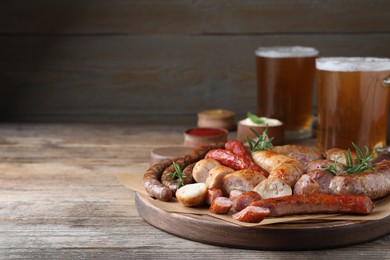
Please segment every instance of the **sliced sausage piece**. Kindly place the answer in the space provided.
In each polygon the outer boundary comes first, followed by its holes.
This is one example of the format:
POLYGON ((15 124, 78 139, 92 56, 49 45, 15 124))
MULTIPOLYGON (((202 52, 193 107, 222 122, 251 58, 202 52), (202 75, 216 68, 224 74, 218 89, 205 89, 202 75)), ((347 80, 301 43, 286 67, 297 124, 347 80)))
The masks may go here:
POLYGON ((323 170, 314 170, 306 174, 309 176, 318 183, 321 188, 322 193, 330 193, 329 187, 330 185, 330 183, 334 176, 328 172, 323 170))
POLYGON ((302 176, 297 182, 294 187, 293 193, 296 194, 303 194, 322 193, 326 193, 326 194, 330 193, 329 187, 331 181, 334 176, 326 171, 317 169, 313 170, 306 174, 302 175, 302 176))
POLYGON ((209 208, 210 212, 217 214, 227 214, 232 207, 233 205, 233 203, 229 198, 225 197, 216 197, 218 198, 214 199, 209 208))
POLYGON ((374 207, 373 203, 369 197, 364 195, 340 194, 341 195, 318 194, 297 194, 279 198, 272 198, 259 200, 252 203, 251 206, 255 206, 267 208, 270 210, 269 216, 273 216, 277 217, 282 216, 298 214, 334 213, 337 214, 357 214, 366 215, 371 213, 374 207))
POLYGON ((292 194, 292 188, 282 180, 277 178, 268 178, 259 183, 254 189, 257 193, 259 193, 262 198, 273 198, 278 197, 287 196, 292 194))
POLYGON ((293 192, 293 194, 306 194, 323 193, 320 185, 315 181, 313 177, 309 176, 308 174, 304 174, 297 182, 294 187, 293 192))
POLYGON ((252 157, 255 162, 266 170, 270 173, 268 178, 278 178, 282 180, 292 188, 304 172, 304 166, 299 161, 292 158, 286 155, 275 152, 270 150, 261 151, 253 152, 252 157))
POLYGON ((266 178, 263 174, 257 171, 248 169, 247 170, 243 170, 235 171, 230 174, 226 175, 223 179, 223 188, 229 195, 232 190, 236 190, 247 191, 253 190, 254 187, 266 178))
POLYGON ((194 184, 190 184, 183 186, 176 191, 176 197, 181 204, 188 207, 195 207, 199 206, 204 205, 206 199, 207 193, 207 188, 205 184, 203 183, 192 183, 194 184))
POLYGON ((237 196, 233 201, 233 207, 235 211, 240 211, 244 209, 244 208, 248 206, 253 202, 257 200, 260 200, 261 198, 260 194, 254 191, 246 191, 237 196))
POLYGON ((376 199, 384 197, 390 194, 390 160, 383 160, 373 166, 374 170, 367 170, 362 173, 344 175, 344 174, 335 176, 331 181, 329 187, 331 194, 362 194, 366 195, 372 199, 376 199))
POLYGON ((235 171, 231 168, 222 165, 218 165, 216 166, 210 170, 208 178, 206 180, 206 184, 208 188, 214 188, 223 189, 223 178, 227 175, 235 171))
POLYGON ((209 171, 216 166, 221 164, 219 162, 211 158, 206 158, 208 159, 202 159, 197 162, 196 163, 193 169, 193 177, 195 181, 199 183, 201 182, 205 183, 207 178, 209 175, 209 171))
POLYGON ((218 197, 222 197, 223 195, 223 193, 221 189, 214 188, 210 188, 209 190, 208 188, 206 200, 206 204, 211 205, 212 201, 216 198, 218 197))
POLYGON ((260 207, 254 206, 249 206, 244 209, 232 215, 233 218, 237 220, 242 222, 253 223, 257 223, 261 222, 264 218, 270 214, 270 210, 267 208, 260 207))
POLYGON ((244 192, 240 190, 232 190, 229 194, 229 199, 233 201, 234 201, 234 199, 238 196, 244 192))

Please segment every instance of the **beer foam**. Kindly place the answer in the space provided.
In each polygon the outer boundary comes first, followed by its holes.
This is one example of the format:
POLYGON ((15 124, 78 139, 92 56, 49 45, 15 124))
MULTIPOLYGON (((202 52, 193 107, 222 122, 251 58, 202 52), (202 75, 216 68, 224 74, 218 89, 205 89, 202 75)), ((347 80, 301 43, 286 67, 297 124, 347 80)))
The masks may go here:
POLYGON ((317 69, 321 70, 332 71, 349 72, 358 71, 385 71, 390 70, 390 59, 385 58, 365 57, 329 57, 325 58, 316 58, 316 65, 317 69))
POLYGON ((280 58, 299 57, 310 57, 317 56, 319 52, 314 48, 310 47, 294 46, 274 46, 270 47, 261 47, 257 49, 255 53, 258 56, 270 58, 280 58))

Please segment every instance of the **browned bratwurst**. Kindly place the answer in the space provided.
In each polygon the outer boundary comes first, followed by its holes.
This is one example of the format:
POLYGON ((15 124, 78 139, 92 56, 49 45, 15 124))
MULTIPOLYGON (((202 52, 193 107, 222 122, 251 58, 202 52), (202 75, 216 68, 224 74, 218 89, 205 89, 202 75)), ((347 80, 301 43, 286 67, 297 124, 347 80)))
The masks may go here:
MULTIPOLYGON (((173 164, 172 160, 167 159, 157 164, 153 165, 144 173, 142 183, 149 195, 160 200, 165 201, 170 201, 174 193, 166 186, 161 183, 161 178, 163 173, 165 169, 169 167, 173 164)), ((225 146, 222 144, 217 144, 215 145, 208 145, 200 146, 196 148, 189 154, 174 160, 180 167, 182 169, 183 169, 190 164, 194 163, 203 158, 208 151, 212 149, 217 149, 225 146)))
POLYGON ((270 210, 269 216, 276 216, 276 217, 289 215, 300 214, 326 213, 349 214, 360 214, 365 215, 371 213, 374 207, 374 205, 370 198, 364 195, 344 194, 337 195, 321 194, 300 194, 296 195, 292 195, 283 197, 264 199, 253 202, 250 206, 256 206, 266 208, 270 210))
POLYGON ((367 170, 362 173, 345 175, 345 174, 338 175, 333 178, 330 183, 329 187, 331 194, 362 194, 366 195, 372 199, 376 199, 381 198, 387 196, 390 192, 390 160, 384 160, 379 162, 373 166, 374 170, 367 170))
MULTIPOLYGON (((166 186, 174 193, 178 190, 179 179, 175 178, 173 178, 172 174, 175 170, 174 169, 173 164, 172 164, 164 170, 161 179, 162 184, 166 186)), ((183 179, 182 185, 184 185, 189 184, 193 182, 193 177, 192 172, 194 167, 196 163, 191 163, 184 168, 183 172, 182 181, 183 179)))
POLYGON ((347 170, 347 167, 343 164, 332 160, 324 159, 320 159, 322 160, 317 160, 309 162, 306 166, 306 170, 305 168, 306 173, 308 173, 315 170, 321 170, 325 168, 329 168, 330 166, 335 165, 337 173, 343 172, 343 171, 347 170))
POLYGON ((326 171, 319 169, 315 169, 317 170, 312 170, 306 174, 302 175, 300 179, 298 180, 294 186, 293 193, 296 194, 301 194, 320 193, 324 193, 329 194, 329 185, 331 181, 334 176, 326 171))
POLYGON ((326 159, 330 160, 335 161, 344 165, 346 165, 346 158, 345 156, 350 153, 355 164, 356 157, 356 153, 352 151, 347 152, 349 151, 348 150, 337 148, 332 148, 326 151, 326 159))
POLYGON ((318 160, 323 158, 323 156, 317 148, 308 146, 294 145, 291 144, 287 145, 275 146, 271 149, 274 151, 291 157, 301 162, 304 166, 311 161, 318 160))

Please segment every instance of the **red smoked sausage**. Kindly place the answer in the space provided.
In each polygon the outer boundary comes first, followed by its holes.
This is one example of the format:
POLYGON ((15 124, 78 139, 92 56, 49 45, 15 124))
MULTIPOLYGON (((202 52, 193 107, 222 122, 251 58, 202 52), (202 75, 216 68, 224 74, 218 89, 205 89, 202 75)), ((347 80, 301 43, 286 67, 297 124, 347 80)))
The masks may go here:
POLYGON ((358 214, 367 215, 373 210, 374 204, 368 196, 362 195, 342 194, 338 195, 320 194, 298 194, 283 197, 264 199, 253 202, 251 205, 261 207, 268 208, 270 212, 269 216, 273 216, 277 217, 281 216, 299 214, 331 213, 342 214, 358 214))
POLYGON ((220 149, 212 149, 214 150, 210 150, 206 155, 205 158, 211 158, 216 160, 222 164, 223 165, 231 168, 235 170, 251 169, 259 172, 268 177, 269 173, 250 159, 245 157, 240 156, 228 150, 220 149))

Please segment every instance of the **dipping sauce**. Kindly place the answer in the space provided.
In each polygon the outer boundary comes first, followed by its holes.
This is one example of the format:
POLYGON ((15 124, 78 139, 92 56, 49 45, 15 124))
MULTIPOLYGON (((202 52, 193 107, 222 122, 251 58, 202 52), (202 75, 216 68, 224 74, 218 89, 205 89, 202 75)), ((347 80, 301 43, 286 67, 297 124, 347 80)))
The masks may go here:
POLYGON ((246 138, 248 137, 252 139, 257 138, 255 134, 251 130, 251 128, 257 132, 260 136, 268 127, 267 134, 269 138, 274 138, 271 143, 274 145, 280 145, 284 143, 284 130, 283 123, 276 119, 267 118, 263 118, 265 123, 259 124, 254 123, 250 118, 246 118, 246 119, 239 121, 238 125, 237 134, 237 139, 243 143, 247 142, 246 138))
POLYGON ((196 128, 192 128, 185 131, 184 136, 184 144, 185 146, 196 147, 202 145, 217 143, 226 142, 227 140, 228 135, 228 131, 226 129, 222 128, 205 128, 200 127, 196 128))

